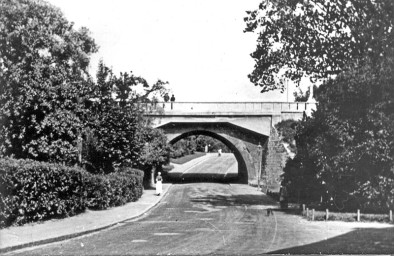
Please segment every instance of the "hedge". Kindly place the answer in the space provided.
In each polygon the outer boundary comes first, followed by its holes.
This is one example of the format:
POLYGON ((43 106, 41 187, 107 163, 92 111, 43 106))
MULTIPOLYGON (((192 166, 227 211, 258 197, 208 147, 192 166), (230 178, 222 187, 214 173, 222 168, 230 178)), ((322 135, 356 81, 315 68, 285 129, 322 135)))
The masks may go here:
POLYGON ((110 207, 122 205, 128 202, 136 201, 137 199, 141 197, 143 190, 143 172, 135 169, 128 169, 106 175, 95 175, 87 173, 85 177, 85 186, 87 193, 87 207, 91 209, 105 209, 110 207))
POLYGON ((93 175, 78 167, 69 167, 61 165, 35 161, 31 160, 17 160, 9 158, 0 159, 0 228, 6 227, 12 225, 21 225, 25 223, 45 220, 55 218, 61 218, 75 215, 82 212, 87 208, 96 209, 103 209, 124 204, 128 202, 135 201, 142 195, 142 186, 143 172, 135 169, 127 168, 118 171, 118 172, 107 175, 93 175))

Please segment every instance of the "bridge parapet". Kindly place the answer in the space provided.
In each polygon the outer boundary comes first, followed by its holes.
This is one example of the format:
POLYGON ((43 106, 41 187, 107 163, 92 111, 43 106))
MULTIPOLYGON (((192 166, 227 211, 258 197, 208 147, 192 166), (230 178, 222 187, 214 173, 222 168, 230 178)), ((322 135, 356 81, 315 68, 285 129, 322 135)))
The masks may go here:
POLYGON ((306 112, 308 115, 312 110, 316 109, 316 103, 302 102, 172 102, 159 102, 157 103, 142 103, 144 108, 149 112, 149 115, 182 115, 203 113, 210 114, 223 114, 228 113, 241 114, 239 113, 248 114, 260 114, 279 115, 288 112, 306 112))

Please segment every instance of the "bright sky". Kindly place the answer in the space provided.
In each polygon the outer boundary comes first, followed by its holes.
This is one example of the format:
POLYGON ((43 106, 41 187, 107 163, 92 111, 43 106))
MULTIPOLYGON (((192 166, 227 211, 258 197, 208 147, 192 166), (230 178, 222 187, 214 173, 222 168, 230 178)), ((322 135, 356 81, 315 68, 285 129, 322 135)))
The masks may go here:
MULTIPOLYGON (((259 87, 255 87, 249 80, 247 76, 253 70, 254 62, 250 55, 255 49, 257 36, 250 33, 243 33, 245 25, 243 19, 246 15, 245 11, 257 8, 260 0, 164 0, 48 0, 48 1, 62 10, 68 20, 75 22, 76 28, 85 26, 92 32, 92 36, 100 47, 99 52, 92 57, 91 71, 94 75, 98 61, 101 57, 106 65, 112 67, 116 74, 120 72, 131 71, 136 75, 141 76, 153 83, 159 78, 170 83, 168 87, 175 96, 177 101, 287 101, 287 93, 273 92, 261 94, 259 87)), ((291 91, 288 99, 293 100, 291 91)))

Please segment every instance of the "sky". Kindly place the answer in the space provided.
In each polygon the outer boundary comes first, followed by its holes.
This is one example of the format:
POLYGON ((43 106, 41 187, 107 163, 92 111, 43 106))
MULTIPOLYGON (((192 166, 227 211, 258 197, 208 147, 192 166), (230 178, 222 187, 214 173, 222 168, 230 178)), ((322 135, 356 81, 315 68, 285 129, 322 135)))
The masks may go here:
POLYGON ((260 88, 253 85, 246 76, 253 71, 254 61, 250 55, 256 47, 257 34, 249 33, 244 33, 245 24, 243 19, 246 15, 245 11, 256 9, 261 0, 111 0, 46 0, 60 8, 68 20, 75 23, 75 28, 86 27, 91 31, 91 35, 99 46, 99 51, 92 56, 90 71, 94 76, 98 62, 101 58, 107 66, 112 67, 115 73, 132 71, 134 75, 141 76, 151 83, 155 82, 159 79, 169 82, 168 88, 175 96, 177 102, 205 101, 282 101, 293 100, 291 88, 283 93, 278 92, 260 93, 260 88))

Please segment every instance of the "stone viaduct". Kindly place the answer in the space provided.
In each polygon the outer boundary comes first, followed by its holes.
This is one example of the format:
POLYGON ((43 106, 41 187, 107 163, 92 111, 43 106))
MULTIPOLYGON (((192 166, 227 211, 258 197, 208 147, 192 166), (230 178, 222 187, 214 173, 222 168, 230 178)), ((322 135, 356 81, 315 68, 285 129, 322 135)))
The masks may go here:
POLYGON ((145 115, 152 118, 154 127, 162 129, 166 134, 170 143, 172 144, 183 138, 192 135, 208 135, 221 141, 233 151, 238 163, 238 172, 239 182, 253 184, 257 183, 257 177, 261 177, 261 171, 259 167, 261 163, 263 151, 258 149, 260 144, 262 149, 267 146, 274 125, 282 120, 291 119, 300 119, 305 112, 308 116, 316 107, 316 103, 272 102, 182 102, 166 103, 160 102, 155 104, 149 103, 144 106, 148 110, 145 115))

